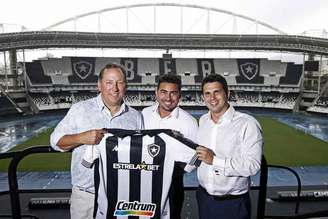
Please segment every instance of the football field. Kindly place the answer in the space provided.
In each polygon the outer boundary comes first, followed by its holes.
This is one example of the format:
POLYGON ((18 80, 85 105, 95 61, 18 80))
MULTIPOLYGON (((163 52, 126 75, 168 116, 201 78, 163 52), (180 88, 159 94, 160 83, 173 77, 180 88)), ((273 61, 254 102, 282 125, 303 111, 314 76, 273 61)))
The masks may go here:
MULTIPOLYGON (((264 154, 269 164, 288 166, 328 166, 328 160, 327 156, 328 152, 328 143, 287 125, 282 123, 277 120, 270 117, 261 116, 257 118, 261 125, 263 130, 264 140, 264 154)), ((70 153, 56 153, 54 154, 37 154, 26 157, 21 163, 19 167, 19 171, 68 171, 70 166, 70 153)), ((49 136, 53 129, 49 129, 44 132, 18 145, 9 151, 17 151, 31 146, 42 145, 49 145, 49 136)), ((0 160, 0 171, 7 171, 9 160, 5 159, 6 160, 0 160)))

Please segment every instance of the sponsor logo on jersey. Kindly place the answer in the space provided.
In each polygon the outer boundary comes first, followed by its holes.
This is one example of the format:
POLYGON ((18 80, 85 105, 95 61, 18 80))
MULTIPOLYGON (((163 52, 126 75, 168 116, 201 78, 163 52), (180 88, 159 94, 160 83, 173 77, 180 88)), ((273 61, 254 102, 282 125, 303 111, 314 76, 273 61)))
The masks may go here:
POLYGON ((147 165, 144 161, 140 164, 122 163, 113 163, 113 169, 131 170, 139 170, 152 171, 156 171, 158 170, 160 165, 148 164, 147 165))
POLYGON ((137 201, 129 202, 122 200, 121 200, 117 202, 116 207, 114 214, 114 216, 135 216, 152 217, 154 216, 156 208, 156 204, 150 203, 144 203, 137 201))
POLYGON ((248 62, 246 63, 245 63, 241 65, 240 66, 241 72, 245 78, 249 79, 247 80, 252 80, 258 73, 258 65, 254 63, 248 62))
POLYGON ((117 153, 118 149, 118 145, 116 145, 112 150, 112 151, 116 151, 117 153))
POLYGON ((155 157, 159 154, 160 148, 160 146, 156 144, 151 144, 147 146, 148 152, 150 156, 154 158, 155 157))

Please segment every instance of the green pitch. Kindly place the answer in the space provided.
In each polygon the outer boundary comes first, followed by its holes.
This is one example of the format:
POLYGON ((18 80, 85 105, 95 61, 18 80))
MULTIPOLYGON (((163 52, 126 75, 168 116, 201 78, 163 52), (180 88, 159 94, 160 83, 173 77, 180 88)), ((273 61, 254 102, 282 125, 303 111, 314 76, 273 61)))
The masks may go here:
MULTIPOLYGON (((30 155, 24 158, 20 163, 18 167, 19 171, 65 171, 69 170, 70 166, 71 153, 64 153, 44 154, 36 154, 30 155)), ((49 137, 53 129, 49 129, 44 132, 18 145, 9 151, 17 151, 33 146, 49 145, 49 137)), ((9 163, 9 159, 0 160, 0 171, 7 171, 9 163)))
POLYGON ((328 161, 327 157, 328 151, 328 142, 326 142, 280 122, 274 119, 266 117, 257 118, 261 125, 263 130, 264 136, 264 153, 269 164, 281 165, 286 166, 305 166, 328 165, 328 161))
MULTIPOLYGON (((328 143, 282 123, 274 119, 267 117, 257 117, 263 129, 264 137, 264 153, 269 164, 288 166, 298 166, 321 165, 328 165, 328 161, 327 157, 328 151, 328 143)), ((38 154, 29 156, 22 161, 19 170, 22 171, 36 170, 40 171, 69 170, 70 164, 70 153, 57 153, 55 154, 38 154)), ((51 128, 43 133, 30 139, 23 143, 18 145, 10 151, 16 151, 35 145, 49 145, 49 137, 52 130, 51 128)), ((6 160, 0 160, 0 171, 7 171, 8 159, 6 160)))

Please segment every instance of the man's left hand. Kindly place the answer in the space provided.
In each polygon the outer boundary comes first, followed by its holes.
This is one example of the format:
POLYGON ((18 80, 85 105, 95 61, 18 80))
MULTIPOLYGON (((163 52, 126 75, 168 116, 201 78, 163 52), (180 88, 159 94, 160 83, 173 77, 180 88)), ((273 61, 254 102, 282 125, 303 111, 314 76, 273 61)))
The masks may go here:
POLYGON ((212 165, 213 163, 213 159, 215 155, 215 153, 210 149, 203 146, 198 146, 196 149, 196 154, 197 152, 198 159, 204 162, 209 165, 212 165))

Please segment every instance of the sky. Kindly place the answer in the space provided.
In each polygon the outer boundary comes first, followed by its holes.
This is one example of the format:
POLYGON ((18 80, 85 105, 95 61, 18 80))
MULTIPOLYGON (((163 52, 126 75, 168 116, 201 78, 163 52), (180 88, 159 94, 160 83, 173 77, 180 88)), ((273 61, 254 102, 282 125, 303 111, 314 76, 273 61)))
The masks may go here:
MULTIPOLYGON (((320 37, 328 37, 323 35, 323 30, 328 30, 328 0, 230 0, 226 1, 220 0, 127 0, 50 0, 31 0, 27 1, 19 0, 7 0, 1 4, 0 11, 0 23, 4 23, 2 30, 0 25, 0 34, 7 27, 8 30, 15 26, 8 24, 17 24, 25 26, 30 30, 40 30, 62 20, 93 11, 125 5, 148 3, 168 3, 191 4, 220 9, 243 15, 266 23, 288 34, 300 34, 304 31, 308 31, 309 35, 320 37)), ((81 51, 76 50, 52 51, 46 49, 37 52, 31 51, 26 54, 25 60, 32 60, 50 55, 57 57, 66 56, 113 56, 113 54, 123 57, 130 56, 158 57, 162 55, 163 51, 134 51, 130 50, 118 51, 110 50, 94 51, 90 49, 81 51)), ((248 52, 244 53, 226 52, 221 53, 208 51, 194 53, 189 51, 185 53, 178 51, 172 54, 176 57, 215 57, 219 58, 224 57, 252 57, 256 58, 265 57, 287 61, 302 62, 304 56, 290 54, 276 53, 248 52)), ((165 25, 179 24, 179 18, 175 18, 173 13, 168 12, 164 13, 165 25)), ((113 16, 118 26, 123 26, 125 14, 121 13, 113 16)), ((197 23, 197 18, 198 14, 191 14, 190 21, 186 19, 189 23, 197 23)), ((146 15, 141 13, 139 18, 130 15, 133 19, 140 19, 149 20, 146 15)), ((114 22, 107 22, 108 18, 104 18, 107 26, 111 26, 114 22)), ((219 22, 226 23, 222 18, 211 19, 219 22)), ((204 28, 204 15, 203 18, 203 23, 197 26, 204 28)), ((21 54, 18 54, 18 60, 23 59, 21 54)), ((246 24, 240 28, 248 29, 246 24)), ((193 33, 197 33, 198 29, 193 29, 193 33)), ((221 23, 216 25, 221 27, 221 23)), ((187 30, 189 25, 185 25, 187 30)))
POLYGON ((226 10, 251 17, 269 24, 280 29, 289 34, 298 34, 304 31, 315 30, 314 32, 321 32, 322 29, 328 30, 328 0, 235 0, 224 1, 220 0, 177 0, 173 1, 163 0, 152 0, 154 1, 145 0, 61 0, 52 1, 46 0, 31 0, 27 1, 19 0, 7 0, 1 3, 0 23, 13 23, 23 25, 32 30, 39 30, 52 24, 67 18, 80 14, 116 6, 143 3, 173 2, 177 3, 194 4, 226 10))

